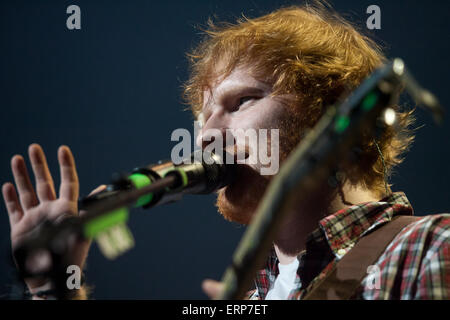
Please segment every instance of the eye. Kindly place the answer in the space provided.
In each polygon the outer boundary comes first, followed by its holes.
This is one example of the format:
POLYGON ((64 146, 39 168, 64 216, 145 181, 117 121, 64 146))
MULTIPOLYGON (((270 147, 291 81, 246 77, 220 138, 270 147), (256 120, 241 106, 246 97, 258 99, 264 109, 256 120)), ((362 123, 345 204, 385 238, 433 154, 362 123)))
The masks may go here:
POLYGON ((249 101, 257 99, 257 97, 253 96, 245 96, 241 98, 240 97, 238 104, 238 106, 240 106, 249 101))

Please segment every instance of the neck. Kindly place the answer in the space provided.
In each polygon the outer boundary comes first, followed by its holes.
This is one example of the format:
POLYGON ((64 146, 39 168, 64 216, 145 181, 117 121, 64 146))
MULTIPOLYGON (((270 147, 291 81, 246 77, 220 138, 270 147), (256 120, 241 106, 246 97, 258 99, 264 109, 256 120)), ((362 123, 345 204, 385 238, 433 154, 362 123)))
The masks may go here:
POLYGON ((276 253, 280 263, 285 264, 292 262, 295 257, 305 248, 307 236, 317 228, 320 220, 340 210, 356 204, 375 201, 380 199, 375 193, 363 188, 359 186, 353 186, 346 183, 336 189, 331 189, 327 187, 310 201, 307 205, 301 204, 294 207, 289 215, 282 223, 275 241, 274 242, 276 253))

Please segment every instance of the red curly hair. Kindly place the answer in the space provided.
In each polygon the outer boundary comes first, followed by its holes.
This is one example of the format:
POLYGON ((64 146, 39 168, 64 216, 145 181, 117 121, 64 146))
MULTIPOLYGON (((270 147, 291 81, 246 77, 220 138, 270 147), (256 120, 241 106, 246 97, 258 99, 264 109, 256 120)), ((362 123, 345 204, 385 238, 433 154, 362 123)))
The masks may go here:
MULTIPOLYGON (((386 58, 377 44, 340 16, 320 3, 314 6, 307 5, 282 8, 263 16, 252 19, 243 17, 234 24, 227 23, 215 24, 209 19, 208 27, 204 32, 204 39, 189 55, 191 66, 190 76, 184 86, 184 97, 196 117, 201 112, 204 92, 217 79, 228 75, 239 65, 250 67, 252 73, 260 79, 273 85, 273 95, 292 94, 296 97, 291 109, 295 114, 295 127, 303 129, 313 127, 324 112, 326 107, 334 103, 343 95, 358 87, 364 79, 378 67, 386 62, 386 58), (219 62, 224 66, 217 70, 219 62)), ((408 149, 414 138, 409 127, 413 121, 412 111, 403 112, 396 106, 397 126, 388 130, 376 141, 383 156, 378 151, 371 132, 363 135, 359 148, 360 152, 358 162, 342 166, 348 181, 355 185, 360 185, 375 192, 380 196, 385 194, 385 174, 389 175, 393 167, 402 162, 402 154, 408 149)), ((295 137, 297 144, 301 139, 300 131, 295 137)))

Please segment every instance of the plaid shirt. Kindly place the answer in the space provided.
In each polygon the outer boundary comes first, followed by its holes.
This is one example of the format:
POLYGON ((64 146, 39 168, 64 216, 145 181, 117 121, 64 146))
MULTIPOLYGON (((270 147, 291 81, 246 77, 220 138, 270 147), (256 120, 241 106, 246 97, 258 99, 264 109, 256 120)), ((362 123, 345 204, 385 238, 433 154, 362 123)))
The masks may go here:
MULTIPOLYGON (((363 280, 359 288, 354 294, 353 299, 450 299, 450 214, 428 215, 421 218, 405 227, 393 240, 388 246, 372 268, 377 274, 370 272, 363 280)), ((298 255, 299 264, 294 288, 290 293, 288 299, 302 299, 333 267, 357 242, 360 238, 370 231, 388 222, 396 215, 413 215, 413 209, 403 192, 396 192, 378 202, 372 202, 355 205, 341 210, 319 221, 319 228, 312 232, 307 239, 306 249, 298 255)), ((249 293, 249 299, 265 299, 269 289, 273 286, 278 273, 278 259, 273 247, 265 267, 256 274, 256 289, 249 293)))

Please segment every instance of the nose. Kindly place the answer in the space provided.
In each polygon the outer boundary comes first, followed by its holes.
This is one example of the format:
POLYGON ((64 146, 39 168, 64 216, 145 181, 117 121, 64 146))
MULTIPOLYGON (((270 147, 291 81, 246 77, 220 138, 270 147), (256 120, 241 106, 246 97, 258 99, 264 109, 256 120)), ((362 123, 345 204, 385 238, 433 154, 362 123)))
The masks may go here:
POLYGON ((226 131, 228 127, 229 118, 226 113, 220 110, 215 111, 206 121, 198 135, 196 139, 196 144, 203 149, 207 146, 212 143, 217 139, 221 139, 224 144, 226 141, 226 131))

